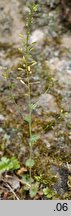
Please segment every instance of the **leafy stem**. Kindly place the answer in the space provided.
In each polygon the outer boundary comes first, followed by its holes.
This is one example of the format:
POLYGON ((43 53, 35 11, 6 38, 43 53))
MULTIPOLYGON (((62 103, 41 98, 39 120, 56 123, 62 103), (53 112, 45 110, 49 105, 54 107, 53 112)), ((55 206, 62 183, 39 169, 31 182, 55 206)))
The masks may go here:
MULTIPOLYGON (((29 158, 31 162, 32 158, 32 140, 31 142, 32 138, 32 116, 31 101, 31 88, 29 76, 29 50, 30 52, 29 43, 29 39, 31 27, 33 15, 34 10, 34 6, 32 5, 31 9, 30 7, 30 12, 28 18, 27 28, 26 37, 25 52, 26 52, 25 59, 26 72, 27 76, 28 88, 28 94, 29 100, 28 104, 29 118, 29 130, 30 142, 29 146, 30 144, 30 157, 29 158)), ((30 166, 29 165, 30 179, 30 186, 31 184, 31 171, 32 167, 30 166)))

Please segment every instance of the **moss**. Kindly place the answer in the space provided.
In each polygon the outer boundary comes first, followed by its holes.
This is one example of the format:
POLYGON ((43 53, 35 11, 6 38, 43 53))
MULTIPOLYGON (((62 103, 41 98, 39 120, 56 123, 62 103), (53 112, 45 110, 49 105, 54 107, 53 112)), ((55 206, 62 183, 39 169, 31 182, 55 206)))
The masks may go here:
POLYGON ((66 125, 69 130, 71 129, 71 122, 67 122, 66 125))

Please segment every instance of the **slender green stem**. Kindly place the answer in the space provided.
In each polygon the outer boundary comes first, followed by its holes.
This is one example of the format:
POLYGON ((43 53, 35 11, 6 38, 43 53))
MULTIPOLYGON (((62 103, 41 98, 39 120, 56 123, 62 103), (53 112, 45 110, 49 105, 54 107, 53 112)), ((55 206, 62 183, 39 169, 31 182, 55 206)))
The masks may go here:
MULTIPOLYGON (((28 62, 29 58, 28 60, 29 56, 29 39, 30 31, 29 33, 30 29, 31 22, 32 16, 31 12, 32 13, 31 11, 28 23, 27 31, 26 44, 26 70, 28 85, 28 94, 29 100, 28 104, 29 114, 29 129, 30 143, 30 159, 32 159, 32 145, 31 141, 32 133, 32 119, 31 104, 31 88, 29 76, 28 66, 28 62)), ((29 171, 30 173, 30 185, 31 183, 31 166, 29 171)))
MULTIPOLYGON (((26 72, 27 76, 28 88, 28 96, 29 100, 28 104, 29 118, 29 132, 30 144, 29 142, 30 150, 30 162, 32 159, 32 117, 31 102, 31 88, 29 74, 29 54, 30 56, 29 51, 30 51, 29 44, 29 39, 31 28, 33 16, 33 14, 35 10, 35 5, 33 4, 30 9, 30 11, 27 22, 27 32, 26 37, 25 50, 25 54, 26 54, 25 58, 26 62, 25 60, 26 72)), ((30 165, 29 169, 30 177, 30 187, 32 183, 31 178, 32 178, 31 173, 32 169, 30 165)), ((31 190, 31 187, 30 188, 31 190)))

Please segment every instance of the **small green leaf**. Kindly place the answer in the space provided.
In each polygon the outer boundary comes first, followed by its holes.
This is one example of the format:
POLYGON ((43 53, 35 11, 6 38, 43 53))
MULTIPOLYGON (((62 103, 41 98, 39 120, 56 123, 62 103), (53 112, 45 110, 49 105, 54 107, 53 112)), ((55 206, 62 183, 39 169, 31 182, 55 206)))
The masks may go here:
POLYGON ((31 61, 31 66, 33 66, 37 64, 36 60, 35 62, 34 60, 32 63, 31 61))
POLYGON ((7 72, 1 75, 6 79, 9 77, 9 73, 7 72))
POLYGON ((33 7, 32 5, 33 9, 34 10, 32 11, 37 12, 38 8, 38 4, 33 3, 33 7))
POLYGON ((47 187, 43 189, 43 192, 46 197, 50 199, 51 197, 52 199, 53 194, 54 194, 52 190, 47 187))
POLYGON ((11 170, 15 170, 19 168, 20 168, 19 161, 14 157, 10 158, 12 159, 5 158, 7 157, 2 157, 0 163, 0 171, 1 173, 7 171, 11 170))
POLYGON ((39 182, 42 181, 42 175, 41 174, 38 176, 34 176, 35 180, 39 182))
POLYGON ((32 135, 29 141, 29 144, 30 146, 34 144, 40 137, 40 135, 34 134, 36 135, 32 135))
POLYGON ((24 118, 25 121, 29 123, 31 120, 30 115, 26 115, 24 118))
POLYGON ((23 34, 19 33, 21 34, 19 34, 20 38, 23 38, 23 34))
POLYGON ((39 187, 39 183, 37 181, 34 185, 33 183, 30 189, 30 197, 33 198, 35 197, 38 192, 39 187))
POLYGON ((21 54, 22 52, 22 48, 18 48, 18 50, 21 54))
POLYGON ((34 165, 34 160, 29 158, 26 162, 26 166, 30 168, 32 168, 34 165))
POLYGON ((25 190, 29 190, 31 186, 31 185, 34 181, 32 177, 30 182, 30 177, 27 173, 26 175, 23 175, 22 178, 22 182, 24 183, 25 187, 24 188, 25 190))
POLYGON ((31 104, 31 106, 30 106, 32 111, 36 109, 37 105, 36 102, 35 104, 31 104))
POLYGON ((32 45, 35 45, 36 43, 36 41, 32 42, 32 45))
POLYGON ((20 168, 20 165, 18 160, 14 157, 13 158, 12 156, 11 161, 13 168, 11 169, 15 170, 20 168))
POLYGON ((30 49, 30 51, 34 50, 34 47, 30 47, 29 51, 30 49))

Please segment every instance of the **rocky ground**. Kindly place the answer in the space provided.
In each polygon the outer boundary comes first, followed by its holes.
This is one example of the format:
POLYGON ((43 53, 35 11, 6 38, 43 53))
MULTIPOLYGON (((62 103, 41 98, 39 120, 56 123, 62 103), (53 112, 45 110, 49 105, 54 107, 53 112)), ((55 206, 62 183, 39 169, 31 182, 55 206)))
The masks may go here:
MULTIPOLYGON (((31 53, 33 53, 33 58, 37 61, 37 65, 34 67, 33 71, 30 76, 31 88, 31 96, 32 102, 37 102, 37 107, 33 114, 32 130, 36 132, 41 134, 39 141, 35 145, 33 149, 33 153, 35 160, 35 167, 33 173, 33 175, 41 176, 40 181, 40 191, 45 185, 51 188, 54 192, 51 197, 51 199, 71 199, 71 31, 69 27, 64 24, 62 17, 62 7, 60 1, 51 1, 45 0, 43 5, 43 1, 39 2, 38 11, 34 16, 33 25, 31 31, 30 39, 30 43, 36 41, 35 50, 31 53)), ((28 127, 26 123, 23 119, 27 112, 27 107, 28 101, 27 90, 25 86, 21 83, 17 77, 21 76, 26 84, 26 78, 25 69, 23 70, 23 74, 21 75, 18 69, 22 63, 21 59, 22 57, 18 50, 19 47, 23 47, 21 40, 19 36, 20 32, 25 38, 26 32, 25 23, 29 10, 28 5, 28 1, 22 1, 10 0, 12 1, 5 0, 4 2, 0 0, 0 157, 6 156, 10 157, 12 156, 16 156, 20 162, 23 167, 29 151, 27 142, 28 138, 28 127), (5 78, 5 73, 7 70, 8 77, 5 78)), ((11 177, 11 182, 6 181, 10 183, 14 190, 17 190, 17 194, 19 194, 20 199, 27 199, 28 196, 23 193, 22 185, 20 189, 20 184, 15 173, 10 173, 11 177)), ((4 186, 5 182, 3 182, 1 178, 1 191, 0 193, 1 199, 14 199, 11 196, 6 198, 6 194, 7 192, 4 186)), ((40 193, 41 195, 37 196, 36 199, 48 199, 40 193)), ((29 3, 33 1, 30 0, 29 3)))

